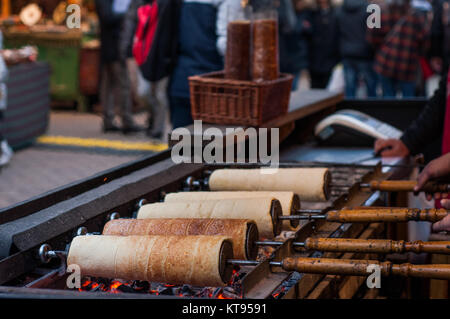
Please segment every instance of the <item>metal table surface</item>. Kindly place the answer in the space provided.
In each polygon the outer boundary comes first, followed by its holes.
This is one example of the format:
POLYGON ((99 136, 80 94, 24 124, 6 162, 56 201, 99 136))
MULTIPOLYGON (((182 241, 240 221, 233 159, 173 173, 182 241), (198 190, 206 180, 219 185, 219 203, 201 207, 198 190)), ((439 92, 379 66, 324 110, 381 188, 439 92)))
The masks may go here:
MULTIPOLYGON (((361 163, 373 156, 373 148, 360 148, 356 147, 352 148, 346 147, 323 147, 312 144, 310 145, 301 145, 289 147, 281 152, 280 157, 281 162, 301 161, 308 162, 340 163, 342 164, 361 163)), ((373 158, 379 162, 380 158, 373 158)))

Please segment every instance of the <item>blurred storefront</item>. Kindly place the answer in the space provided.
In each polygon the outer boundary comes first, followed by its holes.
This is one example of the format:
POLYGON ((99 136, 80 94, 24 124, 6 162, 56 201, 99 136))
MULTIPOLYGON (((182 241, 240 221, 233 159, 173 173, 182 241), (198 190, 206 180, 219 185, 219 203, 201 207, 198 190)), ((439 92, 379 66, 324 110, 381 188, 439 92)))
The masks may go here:
POLYGON ((67 1, 49 0, 39 1, 3 1, 1 26, 4 35, 5 47, 10 48, 17 48, 27 45, 33 45, 37 47, 39 52, 38 60, 46 62, 51 66, 50 84, 51 100, 59 105, 65 105, 71 107, 77 104, 77 110, 86 111, 88 98, 97 94, 99 77, 98 79, 99 43, 97 37, 98 24, 92 1, 71 0, 67 1), (76 4, 80 6, 81 26, 69 29, 67 21, 71 14, 66 12, 66 7, 71 4, 76 4), (29 16, 38 15, 37 22, 32 22, 23 21, 23 10, 30 10, 29 16), (35 8, 40 11, 35 13, 29 8, 29 4, 36 4, 35 8), (88 79, 80 83, 80 78, 88 79), (83 74, 89 74, 89 77, 82 77, 83 74))

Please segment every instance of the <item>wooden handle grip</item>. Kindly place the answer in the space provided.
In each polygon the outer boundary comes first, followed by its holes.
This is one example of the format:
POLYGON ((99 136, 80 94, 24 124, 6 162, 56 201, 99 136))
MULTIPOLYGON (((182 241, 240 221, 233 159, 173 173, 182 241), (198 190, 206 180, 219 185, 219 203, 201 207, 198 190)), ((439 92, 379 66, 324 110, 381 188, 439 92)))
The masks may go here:
POLYGON ((450 279, 450 264, 420 265, 413 265, 408 263, 404 264, 393 264, 390 262, 381 262, 374 260, 361 260, 339 259, 317 258, 295 258, 287 257, 282 262, 282 268, 287 271, 296 271, 302 273, 312 273, 336 275, 349 275, 368 276, 374 272, 368 269, 369 265, 379 265, 381 276, 397 275, 407 277, 417 277, 437 279, 450 279))
MULTIPOLYGON (((414 187, 417 185, 417 181, 413 180, 396 181, 392 181, 386 180, 388 181, 374 181, 370 182, 370 186, 371 190, 376 190, 392 192, 410 192, 414 191, 414 187)), ((444 193, 448 192, 449 185, 445 184, 441 184, 433 182, 427 182, 422 189, 424 191, 430 193, 444 193)))
POLYGON ((342 259, 320 258, 305 258, 301 257, 299 258, 289 257, 282 260, 282 268, 287 271, 296 271, 302 273, 314 273, 340 275, 367 275, 371 274, 367 271, 367 267, 372 264, 379 265, 383 274, 389 274, 390 272, 391 263, 387 262, 381 263, 375 260, 350 260, 342 259))
POLYGON ((315 250, 337 252, 351 252, 374 253, 383 253, 387 254, 392 253, 403 253, 407 252, 422 253, 450 254, 450 242, 426 242, 418 241, 412 242, 377 239, 356 239, 334 238, 308 238, 305 242, 305 248, 315 250))
POLYGON ((407 263, 403 264, 392 264, 391 273, 395 275, 406 277, 417 277, 424 278, 437 279, 450 280, 450 264, 442 264, 420 265, 414 265, 407 263))
POLYGON ((399 208, 369 209, 356 209, 348 210, 346 209, 338 211, 331 211, 327 213, 327 221, 344 222, 396 222, 419 221, 423 221, 436 222, 442 219, 448 215, 448 211, 444 209, 423 209, 399 208))

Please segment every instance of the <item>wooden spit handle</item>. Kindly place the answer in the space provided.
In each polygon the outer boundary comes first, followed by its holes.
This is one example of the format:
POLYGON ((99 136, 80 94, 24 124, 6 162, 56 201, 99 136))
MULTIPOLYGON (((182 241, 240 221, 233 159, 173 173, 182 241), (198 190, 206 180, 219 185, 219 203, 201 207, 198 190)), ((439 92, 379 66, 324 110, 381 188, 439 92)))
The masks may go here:
POLYGON ((398 241, 381 239, 357 239, 335 238, 308 238, 305 242, 305 248, 313 250, 340 252, 353 252, 376 253, 383 253, 387 254, 392 253, 404 253, 406 252, 425 253, 450 254, 450 242, 446 241, 425 242, 421 241, 407 242, 402 240, 398 241))
POLYGON ((315 273, 335 275, 345 275, 368 276, 373 272, 367 272, 367 267, 372 264, 380 265, 381 276, 397 275, 407 277, 417 277, 450 280, 450 264, 415 265, 407 263, 403 264, 393 264, 390 262, 382 262, 375 260, 362 260, 340 259, 318 258, 297 258, 289 257, 282 260, 281 267, 287 271, 296 271, 302 273, 315 273))
POLYGON ((403 208, 395 208, 365 209, 362 208, 358 209, 345 209, 338 211, 328 211, 326 221, 343 222, 396 222, 419 221, 423 221, 436 222, 442 219, 448 215, 448 211, 444 209, 425 209, 403 208))
MULTIPOLYGON (((371 190, 375 190, 391 192, 413 192, 414 188, 417 184, 417 181, 413 180, 405 180, 391 181, 387 180, 385 181, 371 181, 369 184, 371 190)), ((422 189, 424 192, 431 193, 447 193, 449 186, 446 184, 441 184, 433 182, 427 182, 422 189)))

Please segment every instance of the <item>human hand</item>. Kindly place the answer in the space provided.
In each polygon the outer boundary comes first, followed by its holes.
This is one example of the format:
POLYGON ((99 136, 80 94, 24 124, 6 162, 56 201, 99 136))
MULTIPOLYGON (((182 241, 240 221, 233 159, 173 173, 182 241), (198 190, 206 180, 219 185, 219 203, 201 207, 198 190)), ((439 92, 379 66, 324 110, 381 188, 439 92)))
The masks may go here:
MULTIPOLYGON (((450 214, 443 219, 437 222, 432 225, 432 231, 435 232, 447 231, 450 232, 450 214)), ((444 199, 442 200, 441 201, 441 205, 446 209, 450 209, 450 200, 448 199, 444 199)))
MULTIPOLYGON (((419 192, 425 184, 431 180, 449 175, 450 175, 450 153, 438 158, 430 162, 423 170, 419 175, 417 179, 417 184, 414 189, 414 192, 419 192)), ((446 194, 434 193, 435 199, 440 199, 441 197, 445 197, 446 194)), ((432 195, 427 193, 427 199, 430 200, 432 199, 432 195)))
POLYGON ((415 190, 419 191, 423 186, 427 182, 433 179, 450 175, 450 153, 442 156, 430 162, 423 170, 419 175, 417 180, 418 182, 415 190))
POLYGON ((375 141, 374 148, 374 152, 376 153, 381 152, 380 156, 385 157, 405 157, 409 155, 410 153, 409 149, 406 146, 401 140, 397 139, 379 139, 375 141))
POLYGON ((432 69, 435 73, 440 73, 442 70, 442 64, 443 66, 442 58, 438 57, 432 57, 430 60, 430 65, 432 69))

